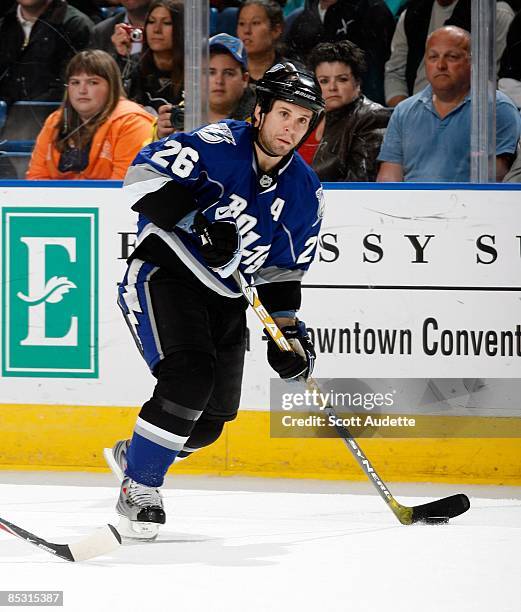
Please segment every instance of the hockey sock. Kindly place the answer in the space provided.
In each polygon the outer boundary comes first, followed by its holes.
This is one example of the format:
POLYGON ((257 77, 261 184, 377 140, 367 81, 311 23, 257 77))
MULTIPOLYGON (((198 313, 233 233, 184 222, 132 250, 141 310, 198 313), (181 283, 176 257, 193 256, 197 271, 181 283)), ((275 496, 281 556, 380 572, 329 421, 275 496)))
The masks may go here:
POLYGON ((135 481, 150 487, 158 487, 162 486, 166 472, 175 459, 179 452, 178 450, 171 450, 139 435, 138 433, 134 432, 131 442, 126 454, 127 464, 126 474, 135 481))

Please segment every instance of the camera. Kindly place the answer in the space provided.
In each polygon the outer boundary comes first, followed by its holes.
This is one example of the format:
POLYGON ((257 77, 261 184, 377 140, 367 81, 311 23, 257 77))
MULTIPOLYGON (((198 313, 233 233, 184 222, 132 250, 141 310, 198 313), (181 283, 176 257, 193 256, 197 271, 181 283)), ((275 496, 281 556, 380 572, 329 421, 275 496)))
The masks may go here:
POLYGON ((67 147, 62 153, 59 160, 58 170, 63 173, 72 171, 79 172, 85 169, 88 164, 88 156, 85 151, 75 147, 67 147))
POLYGON ((185 113, 184 104, 183 102, 179 104, 172 106, 170 117, 170 121, 173 128, 177 131, 184 131, 184 121, 185 113))
POLYGON ((139 43, 143 42, 143 28, 135 27, 129 24, 121 24, 129 35, 132 42, 139 43))

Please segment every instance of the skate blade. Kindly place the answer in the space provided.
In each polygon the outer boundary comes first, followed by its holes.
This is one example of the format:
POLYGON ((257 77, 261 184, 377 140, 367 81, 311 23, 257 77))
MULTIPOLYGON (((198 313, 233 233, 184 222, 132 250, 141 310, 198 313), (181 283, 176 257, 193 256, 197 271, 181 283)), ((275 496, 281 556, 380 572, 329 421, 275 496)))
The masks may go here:
POLYGON ((120 517, 119 523, 117 529, 120 535, 124 538, 143 540, 151 540, 156 538, 159 532, 160 525, 156 523, 132 521, 125 517, 120 517))

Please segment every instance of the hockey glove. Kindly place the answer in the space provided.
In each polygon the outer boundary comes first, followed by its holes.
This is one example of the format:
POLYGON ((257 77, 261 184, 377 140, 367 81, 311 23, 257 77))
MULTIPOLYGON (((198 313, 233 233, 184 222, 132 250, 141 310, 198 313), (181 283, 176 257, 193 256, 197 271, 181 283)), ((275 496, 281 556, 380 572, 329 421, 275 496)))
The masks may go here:
POLYGON ((203 213, 197 212, 194 218, 193 223, 192 230, 200 241, 199 250, 203 258, 208 266, 213 269, 223 269, 236 259, 241 250, 241 238, 236 224, 232 219, 228 220, 217 221, 210 223, 203 213))
POLYGON ((280 350, 272 338, 268 336, 267 358, 270 365, 279 375, 283 379, 302 379, 306 380, 312 373, 316 356, 314 348, 309 336, 304 322, 297 320, 297 324, 292 326, 287 326, 280 329, 293 349, 293 352, 285 351, 280 350))

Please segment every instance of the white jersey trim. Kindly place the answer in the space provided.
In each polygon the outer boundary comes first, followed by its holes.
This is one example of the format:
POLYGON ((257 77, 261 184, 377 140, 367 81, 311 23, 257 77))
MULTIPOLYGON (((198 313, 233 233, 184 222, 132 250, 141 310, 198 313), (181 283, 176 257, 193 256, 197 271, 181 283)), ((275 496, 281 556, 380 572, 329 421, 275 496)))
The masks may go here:
POLYGON ((159 228, 150 222, 145 227, 138 237, 137 245, 139 244, 147 237, 153 233, 162 239, 188 268, 201 282, 220 295, 225 297, 239 298, 242 294, 238 292, 234 292, 225 285, 219 282, 190 252, 185 246, 180 238, 173 232, 168 232, 159 228))

